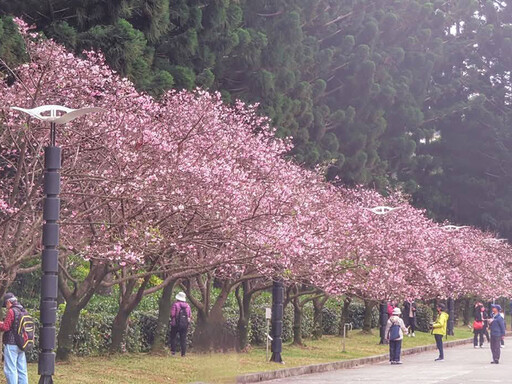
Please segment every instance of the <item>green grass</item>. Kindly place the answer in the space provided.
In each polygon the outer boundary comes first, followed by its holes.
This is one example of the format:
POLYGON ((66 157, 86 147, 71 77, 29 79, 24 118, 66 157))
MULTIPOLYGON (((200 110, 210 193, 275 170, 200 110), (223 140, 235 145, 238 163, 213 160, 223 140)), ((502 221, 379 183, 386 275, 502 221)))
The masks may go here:
MULTIPOLYGON (((233 382, 235 376, 246 373, 270 370, 356 358, 388 353, 388 346, 378 345, 378 332, 374 331, 374 335, 364 335, 354 330, 346 341, 346 352, 342 353, 342 338, 325 335, 321 340, 306 340, 306 346, 300 347, 285 345, 283 353, 284 365, 266 362, 265 355, 265 348, 253 348, 249 353, 203 354, 190 353, 187 357, 155 356, 144 354, 135 354, 99 357, 74 358, 71 363, 58 364, 56 368, 55 382, 65 384, 97 384, 186 383, 200 381, 211 383, 226 383, 233 382)), ((415 338, 405 337, 403 348, 407 348, 434 343, 433 336, 426 333, 417 332, 415 338)), ((456 328, 456 335, 448 340, 472 337, 472 332, 466 327, 456 328)), ((37 364, 29 364, 30 384, 37 384, 37 364)), ((5 383, 2 376, 0 383, 5 383)))

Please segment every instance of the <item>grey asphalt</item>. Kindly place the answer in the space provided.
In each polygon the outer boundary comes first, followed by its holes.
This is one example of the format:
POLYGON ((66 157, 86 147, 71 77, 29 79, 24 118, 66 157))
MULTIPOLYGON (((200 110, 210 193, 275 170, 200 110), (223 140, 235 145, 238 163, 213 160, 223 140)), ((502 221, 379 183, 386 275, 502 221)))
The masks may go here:
POLYGON ((499 365, 490 364, 492 359, 489 345, 485 343, 484 348, 474 349, 472 344, 445 349, 445 360, 441 362, 433 362, 437 355, 437 351, 433 351, 402 357, 403 365, 390 365, 389 362, 317 374, 306 375, 265 382, 269 384, 288 383, 316 383, 320 384, 343 383, 370 383, 385 384, 410 383, 431 384, 440 383, 444 384, 497 383, 507 383, 512 384, 512 338, 507 338, 505 342, 505 348, 501 349, 501 359, 499 365))

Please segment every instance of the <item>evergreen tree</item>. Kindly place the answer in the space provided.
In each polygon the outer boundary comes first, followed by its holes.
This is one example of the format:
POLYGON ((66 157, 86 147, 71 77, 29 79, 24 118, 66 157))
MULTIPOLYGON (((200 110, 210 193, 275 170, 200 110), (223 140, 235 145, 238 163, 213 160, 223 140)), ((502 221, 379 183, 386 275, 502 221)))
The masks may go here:
MULTIPOLYGON (((510 74, 512 51, 512 12, 508 1, 469 0, 219 0, 204 2, 193 0, 88 0, 12 1, 0 0, 0 15, 21 15, 48 35, 79 53, 84 49, 101 49, 112 67, 135 82, 139 88, 156 95, 171 87, 189 89, 201 87, 220 91, 227 103, 238 99, 261 104, 261 113, 269 115, 281 136, 292 136, 295 146, 291 153, 298 163, 311 167, 321 164, 326 167, 328 179, 347 184, 366 184, 382 191, 400 185, 436 217, 460 220, 509 233, 508 174, 496 170, 508 169, 510 74)), ((6 61, 20 60, 22 54, 5 24, 0 49, 6 61)))

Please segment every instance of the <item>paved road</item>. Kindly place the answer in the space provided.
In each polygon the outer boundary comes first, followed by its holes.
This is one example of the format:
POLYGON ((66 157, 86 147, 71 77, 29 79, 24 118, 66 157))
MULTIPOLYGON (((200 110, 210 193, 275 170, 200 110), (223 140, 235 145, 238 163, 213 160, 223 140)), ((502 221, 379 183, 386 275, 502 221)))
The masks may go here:
POLYGON ((432 351, 403 357, 403 365, 391 365, 387 363, 383 363, 324 373, 307 375, 276 380, 267 382, 268 384, 289 383, 316 383, 320 384, 343 383, 403 384, 408 383, 431 384, 439 383, 446 384, 461 384, 482 383, 486 384, 501 383, 512 384, 512 337, 505 340, 506 348, 502 349, 500 365, 491 365, 491 354, 488 344, 481 349, 474 349, 472 345, 467 345, 445 349, 445 362, 433 362, 438 353, 432 351))

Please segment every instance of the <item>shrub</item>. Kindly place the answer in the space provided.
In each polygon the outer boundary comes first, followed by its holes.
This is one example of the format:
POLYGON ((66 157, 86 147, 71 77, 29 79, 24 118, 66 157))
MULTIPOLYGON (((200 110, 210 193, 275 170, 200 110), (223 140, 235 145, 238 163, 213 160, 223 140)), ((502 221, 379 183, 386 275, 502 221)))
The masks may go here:
POLYGON ((325 306, 322 310, 322 319, 323 333, 327 335, 337 335, 339 330, 339 326, 340 318, 339 311, 336 311, 330 308, 325 308, 325 306))
POLYGON ((255 345, 260 345, 266 343, 267 321, 265 318, 265 307, 255 307, 252 311, 250 316, 249 325, 249 340, 250 344, 255 345))
POLYGON ((289 341, 293 340, 293 309, 289 304, 284 311, 283 320, 283 327, 282 340, 285 341, 289 341))
POLYGON ((420 331, 425 332, 429 332, 429 326, 430 324, 433 320, 433 312, 429 305, 422 304, 417 304, 416 319, 417 325, 417 329, 420 331))
MULTIPOLYGON (((360 302, 353 302, 349 305, 348 312, 348 322, 353 324, 353 329, 362 329, 363 327, 365 307, 364 303, 360 302)), ((379 311, 376 305, 372 310, 372 319, 371 324, 372 328, 378 327, 379 323, 379 311)))
POLYGON ((311 302, 309 302, 304 306, 303 310, 302 323, 302 337, 304 338, 308 338, 312 337, 314 328, 314 313, 313 306, 311 302))
POLYGON ((153 315, 149 315, 144 313, 139 315, 137 324, 136 325, 139 330, 140 328, 140 336, 142 344, 142 350, 149 350, 154 341, 157 324, 157 314, 153 315))

